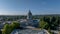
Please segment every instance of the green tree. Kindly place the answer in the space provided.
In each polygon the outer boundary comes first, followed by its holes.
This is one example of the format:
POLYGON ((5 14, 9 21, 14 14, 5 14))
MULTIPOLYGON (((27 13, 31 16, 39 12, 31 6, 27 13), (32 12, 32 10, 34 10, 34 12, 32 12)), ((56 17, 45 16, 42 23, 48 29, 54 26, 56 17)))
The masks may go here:
POLYGON ((21 25, 17 22, 13 22, 10 24, 5 24, 3 30, 2 29, 2 34, 9 34, 15 29, 21 25))
POLYGON ((17 28, 20 27, 20 23, 15 21, 11 23, 10 26, 12 29, 12 30, 17 28))
POLYGON ((47 23, 43 21, 42 20, 39 24, 39 27, 43 29, 48 29, 49 27, 48 23, 47 23))
POLYGON ((56 29, 57 27, 58 26, 59 26, 60 21, 60 17, 58 16, 49 16, 51 17, 46 16, 44 18, 43 16, 43 21, 48 23, 51 30, 52 29, 56 29))
POLYGON ((7 24, 6 23, 2 32, 2 34, 9 34, 10 30, 9 32, 9 25, 7 24))

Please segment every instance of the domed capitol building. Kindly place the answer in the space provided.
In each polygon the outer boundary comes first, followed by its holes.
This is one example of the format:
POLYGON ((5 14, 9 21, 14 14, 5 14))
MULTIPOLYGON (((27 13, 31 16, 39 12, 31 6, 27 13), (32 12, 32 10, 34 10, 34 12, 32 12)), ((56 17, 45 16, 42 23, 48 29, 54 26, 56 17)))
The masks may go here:
POLYGON ((23 27, 23 29, 16 29, 11 32, 11 34, 48 34, 46 30, 42 29, 44 30, 42 30, 38 28, 37 28, 39 23, 39 19, 32 19, 32 15, 33 16, 30 10, 29 11, 26 19, 22 19, 18 20, 20 21, 20 27, 23 27))
POLYGON ((28 26, 37 27, 39 22, 39 19, 32 19, 32 15, 33 16, 30 10, 29 11, 27 15, 27 18, 25 19, 20 19, 20 23, 21 25, 19 26, 23 27, 28 26))

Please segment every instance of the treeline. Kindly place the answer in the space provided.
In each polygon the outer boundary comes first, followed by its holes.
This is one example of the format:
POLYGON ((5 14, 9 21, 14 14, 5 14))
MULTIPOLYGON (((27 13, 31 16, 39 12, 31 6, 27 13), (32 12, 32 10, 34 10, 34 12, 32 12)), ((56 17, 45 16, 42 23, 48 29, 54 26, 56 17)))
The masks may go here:
POLYGON ((45 29, 57 30, 59 26, 60 22, 60 16, 42 16, 44 17, 40 17, 40 20, 39 27, 45 29))
POLYGON ((26 16, 0 16, 0 21, 15 21, 19 19, 26 19, 26 16))
MULTIPOLYGON (((27 19, 27 16, 22 16, 24 15, 20 16, 0 16, 0 21, 15 21, 21 19, 27 19)), ((32 16, 32 19, 39 19, 40 16, 32 16)))
MULTIPOLYGON (((28 17, 25 15, 19 15, 9 16, 11 15, 7 16, 6 15, 4 16, 0 16, 0 21, 15 21, 19 19, 26 19, 28 17)), ((47 16, 57 16, 55 15, 32 15, 32 19, 39 19, 40 17, 47 16)), ((58 16, 59 16, 59 15, 58 14, 58 16)))

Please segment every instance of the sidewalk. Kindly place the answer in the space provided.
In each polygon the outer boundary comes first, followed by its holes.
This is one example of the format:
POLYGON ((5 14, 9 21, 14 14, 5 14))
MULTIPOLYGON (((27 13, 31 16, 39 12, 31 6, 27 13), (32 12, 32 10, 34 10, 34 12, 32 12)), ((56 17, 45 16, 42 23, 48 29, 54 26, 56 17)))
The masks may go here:
POLYGON ((60 30, 59 33, 57 34, 60 34, 60 30))

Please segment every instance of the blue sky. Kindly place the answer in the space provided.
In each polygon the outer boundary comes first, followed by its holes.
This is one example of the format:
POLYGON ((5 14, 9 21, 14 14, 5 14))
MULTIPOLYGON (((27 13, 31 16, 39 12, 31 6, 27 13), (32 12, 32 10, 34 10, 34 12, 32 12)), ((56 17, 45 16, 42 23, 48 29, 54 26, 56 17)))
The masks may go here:
POLYGON ((36 14, 40 15, 41 14, 60 14, 60 0, 0 0, 0 15, 26 15, 30 9, 31 11, 34 15, 36 14))

